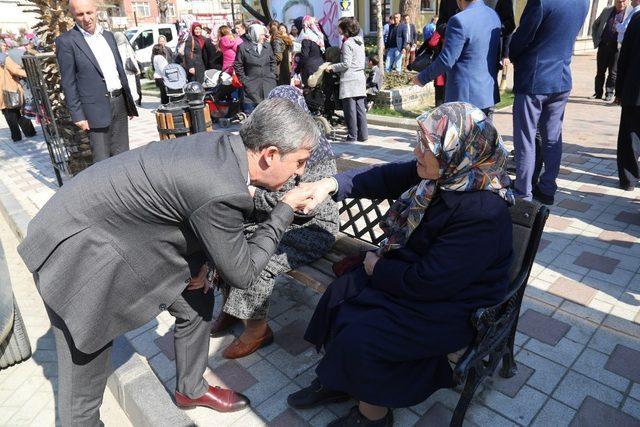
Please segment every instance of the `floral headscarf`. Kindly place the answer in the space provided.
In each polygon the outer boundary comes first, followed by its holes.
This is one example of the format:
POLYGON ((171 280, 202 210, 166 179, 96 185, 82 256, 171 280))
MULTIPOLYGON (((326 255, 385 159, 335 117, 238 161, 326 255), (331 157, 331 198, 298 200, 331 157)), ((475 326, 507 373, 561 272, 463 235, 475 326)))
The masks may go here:
POLYGON ((297 40, 300 44, 303 40, 310 40, 317 44, 320 48, 323 53, 325 49, 324 36, 318 27, 317 22, 314 17, 306 15, 302 20, 302 30, 299 29, 299 34, 297 40))
POLYGON ((378 251, 379 255, 404 246, 412 233, 421 222, 437 190, 465 192, 485 190, 494 192, 511 205, 516 202, 510 187, 511 181, 506 172, 505 167, 508 151, 504 146, 500 135, 482 111, 468 103, 456 102, 444 104, 432 111, 425 113, 418 117, 418 144, 422 151, 431 150, 439 161, 441 177, 437 180, 423 180, 416 186, 406 191, 391 207, 381 222, 381 227, 387 237, 380 245, 378 251))
MULTIPOLYGON (((295 87, 290 85, 281 85, 272 89, 268 95, 268 99, 277 98, 286 99, 299 106, 306 112, 310 114, 307 104, 301 91, 295 87)), ((334 155, 331 145, 327 139, 322 135, 319 142, 316 146, 307 162, 307 166, 311 166, 321 161, 332 158, 334 155)))

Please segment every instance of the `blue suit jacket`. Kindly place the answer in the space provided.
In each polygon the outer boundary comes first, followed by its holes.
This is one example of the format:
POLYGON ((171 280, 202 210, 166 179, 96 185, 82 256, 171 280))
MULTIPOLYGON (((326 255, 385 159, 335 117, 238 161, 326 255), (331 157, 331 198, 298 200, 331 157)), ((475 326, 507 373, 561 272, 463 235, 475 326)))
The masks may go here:
POLYGON ((514 65, 514 92, 521 94, 533 94, 537 95, 559 93, 570 91, 572 87, 572 80, 570 67, 575 40, 584 22, 589 9, 589 0, 528 0, 520 21, 520 26, 513 35, 509 49, 510 58, 514 65))
POLYGON ((443 50, 435 61, 418 75, 420 81, 424 84, 435 79, 439 75, 446 74, 445 102, 466 102, 482 109, 494 106, 499 100, 499 91, 496 77, 500 53, 501 27, 501 22, 495 11, 485 5, 483 1, 476 1, 449 19, 445 35, 445 42, 443 50))
MULTIPOLYGON (((61 76, 61 83, 67 107, 74 122, 87 120, 91 129, 108 127, 111 123, 111 106, 104 77, 95 56, 78 28, 75 25, 72 29, 61 35, 55 40, 56 48, 56 54, 61 76)), ((130 91, 122 62, 113 34, 104 30, 103 35, 109 45, 114 56, 122 88, 128 115, 133 117, 138 115, 136 107, 130 91)))
POLYGON ((402 22, 397 28, 396 38, 397 42, 397 49, 404 49, 407 44, 415 44, 417 41, 417 35, 414 24, 410 24, 411 32, 411 39, 407 39, 406 35, 407 29, 407 24, 402 22))

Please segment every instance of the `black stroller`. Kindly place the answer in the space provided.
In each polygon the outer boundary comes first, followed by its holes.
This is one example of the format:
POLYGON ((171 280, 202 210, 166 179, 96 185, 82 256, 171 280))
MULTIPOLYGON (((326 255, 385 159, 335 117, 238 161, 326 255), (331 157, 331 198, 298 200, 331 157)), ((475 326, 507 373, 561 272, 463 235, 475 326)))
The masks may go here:
MULTIPOLYGON (((307 105, 313 116, 318 126, 325 136, 332 136, 334 131, 333 126, 340 124, 344 124, 344 119, 336 114, 336 111, 342 110, 342 104, 339 98, 340 80, 340 76, 335 73, 324 72, 316 85, 312 83, 312 78, 309 79, 308 85, 304 88, 303 92, 307 105)), ((325 56, 326 62, 334 63, 339 61, 340 57, 340 49, 333 47, 326 49, 325 56)))
POLYGON ((221 127, 226 127, 233 123, 239 123, 246 119, 247 115, 241 111, 241 98, 238 89, 231 84, 232 78, 228 73, 218 70, 212 69, 205 71, 205 80, 203 85, 206 91, 204 101, 208 105, 212 120, 220 124, 221 127))

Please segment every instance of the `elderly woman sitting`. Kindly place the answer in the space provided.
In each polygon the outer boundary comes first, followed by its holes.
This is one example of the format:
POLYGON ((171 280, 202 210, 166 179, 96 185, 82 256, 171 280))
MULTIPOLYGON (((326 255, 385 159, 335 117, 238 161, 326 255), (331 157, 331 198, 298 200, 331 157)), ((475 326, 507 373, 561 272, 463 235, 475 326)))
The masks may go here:
POLYGON ((336 201, 346 198, 397 199, 381 223, 386 237, 377 251, 367 253, 346 273, 334 281, 320 300, 304 337, 326 352, 316 369, 317 377, 310 386, 290 395, 288 401, 294 408, 307 408, 352 397, 360 403, 346 416, 333 422, 332 426, 391 426, 393 422, 391 408, 406 407, 420 403, 438 389, 452 386, 452 374, 446 355, 469 345, 474 336, 468 317, 477 308, 497 303, 506 295, 509 268, 512 260, 512 226, 508 206, 514 202, 509 179, 504 169, 507 153, 496 130, 479 109, 464 103, 448 103, 418 118, 418 144, 414 151, 417 160, 346 172, 310 185, 315 186, 316 199, 321 200, 333 191, 336 201))
MULTIPOLYGON (((244 357, 273 341, 273 334, 267 323, 269 300, 275 284, 276 276, 313 261, 320 257, 332 247, 339 228, 339 219, 337 206, 331 199, 319 206, 312 218, 300 218, 285 232, 276 252, 258 278, 247 290, 235 289, 224 292, 227 296, 222 312, 212 327, 212 336, 221 333, 240 320, 244 321, 245 327, 243 334, 230 344, 222 353, 225 358, 234 359, 244 357)), ((303 182, 312 182, 334 175, 336 171, 336 162, 329 142, 323 137, 308 161, 304 174, 298 179, 303 182)), ((256 222, 263 221, 286 191, 296 186, 296 179, 291 179, 278 191, 269 191, 259 188, 249 188, 253 192, 256 211, 256 222)), ((302 92, 292 86, 278 86, 269 93, 268 98, 284 98, 308 111, 302 92)), ((249 233, 256 227, 249 227, 249 233)))

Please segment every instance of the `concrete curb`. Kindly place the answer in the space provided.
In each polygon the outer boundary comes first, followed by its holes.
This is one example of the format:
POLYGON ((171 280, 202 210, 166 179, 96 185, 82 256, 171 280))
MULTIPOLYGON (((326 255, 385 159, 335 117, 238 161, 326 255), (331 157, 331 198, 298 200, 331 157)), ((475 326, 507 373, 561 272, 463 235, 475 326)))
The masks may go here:
POLYGON ((386 116, 379 115, 367 114, 367 123, 370 124, 410 130, 415 130, 417 125, 415 119, 414 119, 386 116))
MULTIPOLYGON (((152 427, 159 426, 172 426, 183 427, 195 425, 191 419, 182 411, 177 408, 162 384, 144 358, 137 354, 124 335, 115 339, 111 357, 114 370, 108 380, 108 386, 132 424, 136 426, 152 427)), ((27 234, 27 225, 31 219, 5 185, 0 180, 0 212, 20 242, 27 234)))

